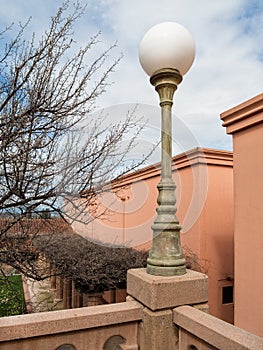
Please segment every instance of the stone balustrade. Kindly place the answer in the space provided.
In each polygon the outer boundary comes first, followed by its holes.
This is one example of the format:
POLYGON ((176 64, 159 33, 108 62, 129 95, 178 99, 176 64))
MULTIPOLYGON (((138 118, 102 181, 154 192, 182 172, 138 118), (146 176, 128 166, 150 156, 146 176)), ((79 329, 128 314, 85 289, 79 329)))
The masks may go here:
POLYGON ((119 349, 134 350, 138 350, 137 341, 138 327, 139 323, 142 319, 142 309, 141 305, 134 301, 122 303, 58 311, 38 313, 34 314, 0 318, 0 350, 12 350, 17 349, 30 350, 34 349, 41 350, 100 350, 98 349, 113 350, 117 345, 123 343, 119 349))
POLYGON ((181 306, 173 310, 173 318, 174 322, 179 329, 179 350, 209 350, 213 349, 228 350, 256 350, 263 349, 263 338, 257 336, 247 332, 244 330, 234 326, 219 319, 190 306, 181 306))
POLYGON ((6 317, 0 318, 0 350, 7 350, 19 349, 24 350, 126 350, 201 350, 216 349, 225 350, 258 350, 263 349, 263 338, 256 336, 212 316, 207 313, 207 284, 208 280, 206 275, 198 272, 188 270, 185 276, 165 277, 148 275, 145 269, 135 269, 128 272, 128 294, 127 301, 122 303, 87 307, 17 316, 6 317))

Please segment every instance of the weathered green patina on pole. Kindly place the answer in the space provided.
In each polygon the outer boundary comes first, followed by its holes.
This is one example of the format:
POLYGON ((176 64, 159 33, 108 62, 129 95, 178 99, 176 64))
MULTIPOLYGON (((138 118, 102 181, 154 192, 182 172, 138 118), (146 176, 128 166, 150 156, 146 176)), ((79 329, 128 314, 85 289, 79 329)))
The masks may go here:
POLYGON ((175 184, 172 177, 172 109, 174 93, 178 85, 182 81, 182 77, 178 70, 172 69, 162 69, 153 74, 150 80, 151 84, 155 86, 155 88, 159 95, 162 114, 161 129, 161 143, 162 147, 161 160, 161 180, 158 186, 159 195, 157 201, 158 205, 157 212, 157 216, 152 226, 153 232, 153 238, 152 245, 147 262, 147 271, 149 274, 166 276, 181 275, 186 273, 186 267, 180 241, 180 232, 181 228, 178 220, 176 216, 176 211, 175 184))

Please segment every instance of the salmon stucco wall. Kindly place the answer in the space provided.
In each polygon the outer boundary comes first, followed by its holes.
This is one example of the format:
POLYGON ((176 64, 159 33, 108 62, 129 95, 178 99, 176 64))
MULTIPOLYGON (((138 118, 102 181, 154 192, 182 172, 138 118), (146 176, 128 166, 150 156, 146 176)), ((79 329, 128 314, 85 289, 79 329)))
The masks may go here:
POLYGON ((263 290, 263 281, 262 277, 263 265, 263 232, 262 228, 263 218, 262 202, 263 196, 263 156, 262 152, 263 146, 263 93, 223 113, 221 117, 228 133, 233 135, 234 165, 234 208, 235 214, 234 231, 235 253, 235 325, 259 336, 263 337, 263 304, 262 300, 263 290))
MULTIPOLYGON (((233 303, 222 304, 222 286, 233 286, 233 194, 232 171, 232 152, 197 148, 173 157, 173 175, 176 185, 177 215, 182 227, 181 236, 182 245, 185 249, 196 260, 198 266, 209 275, 209 305, 211 313, 229 322, 233 322, 233 303)), ((103 244, 119 244, 134 247, 138 249, 150 249, 152 234, 151 226, 156 215, 157 185, 160 180, 160 164, 155 164, 123 177, 118 183, 113 183, 109 192, 98 198, 102 212, 105 208, 109 209, 103 217, 96 219, 86 226, 80 222, 74 222, 73 227, 75 231, 88 239, 96 240, 103 244)))

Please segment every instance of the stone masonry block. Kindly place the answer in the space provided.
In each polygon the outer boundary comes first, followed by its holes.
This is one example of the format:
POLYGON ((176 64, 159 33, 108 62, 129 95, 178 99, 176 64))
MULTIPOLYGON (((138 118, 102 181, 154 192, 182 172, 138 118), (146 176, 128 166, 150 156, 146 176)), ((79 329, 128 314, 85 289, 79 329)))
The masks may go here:
POLYGON ((208 277, 204 274, 188 269, 186 275, 167 277, 150 275, 146 271, 146 269, 132 269, 128 271, 127 284, 127 290, 128 294, 152 310, 158 310, 172 308, 183 305, 191 305, 203 303, 206 303, 208 299, 208 277))
POLYGON ((179 342, 178 334, 178 330, 173 322, 172 315, 172 310, 168 310, 152 311, 147 308, 144 308, 143 313, 143 321, 140 326, 139 335, 139 350, 159 350, 163 349, 168 350, 178 350, 178 340, 179 342))

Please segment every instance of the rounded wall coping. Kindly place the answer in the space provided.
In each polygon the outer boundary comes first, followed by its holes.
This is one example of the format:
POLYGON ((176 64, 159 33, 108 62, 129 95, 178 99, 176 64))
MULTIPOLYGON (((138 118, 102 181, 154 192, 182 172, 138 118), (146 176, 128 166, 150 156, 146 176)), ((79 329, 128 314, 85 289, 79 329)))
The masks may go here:
POLYGON ((173 320, 175 324, 195 336, 210 344, 218 349, 227 349, 254 350, 263 349, 263 338, 257 336, 206 313, 199 310, 193 307, 187 306, 179 306, 173 310, 173 320))
MULTIPOLYGON (((172 170, 175 171, 184 168, 202 164, 224 166, 233 167, 233 151, 211 149, 209 148, 196 147, 196 148, 186 151, 177 155, 173 156, 172 161, 172 170)), ((117 189, 117 188, 150 178, 160 176, 161 170, 161 165, 159 161, 158 163, 148 166, 123 176, 111 184, 112 187, 117 189)))
POLYGON ((106 326, 113 326, 121 323, 136 322, 140 321, 142 318, 142 306, 135 301, 126 301, 128 302, 106 305, 94 306, 65 310, 39 313, 33 314, 4 317, 0 318, 0 345, 1 342, 47 335, 69 332, 106 326))

